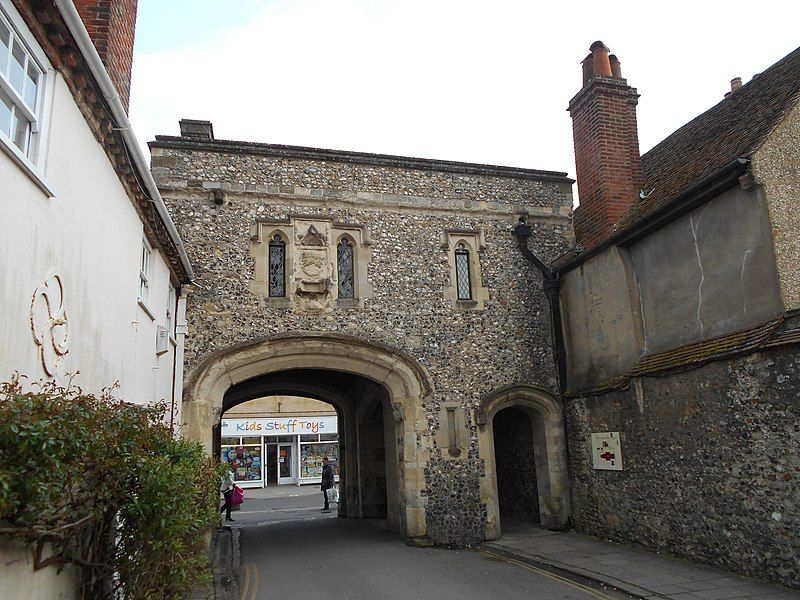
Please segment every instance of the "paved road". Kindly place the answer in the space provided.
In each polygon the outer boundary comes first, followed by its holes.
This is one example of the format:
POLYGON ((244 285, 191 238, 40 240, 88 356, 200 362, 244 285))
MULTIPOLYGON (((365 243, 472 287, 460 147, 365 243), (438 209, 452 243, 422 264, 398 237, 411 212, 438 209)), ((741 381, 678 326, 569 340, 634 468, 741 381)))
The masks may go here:
POLYGON ((320 513, 316 496, 249 501, 235 517, 241 529, 243 571, 241 581, 242 600, 486 600, 553 599, 576 600, 616 600, 629 597, 622 594, 566 579, 560 575, 477 551, 411 547, 404 544, 396 533, 385 530, 383 522, 342 519, 320 513))

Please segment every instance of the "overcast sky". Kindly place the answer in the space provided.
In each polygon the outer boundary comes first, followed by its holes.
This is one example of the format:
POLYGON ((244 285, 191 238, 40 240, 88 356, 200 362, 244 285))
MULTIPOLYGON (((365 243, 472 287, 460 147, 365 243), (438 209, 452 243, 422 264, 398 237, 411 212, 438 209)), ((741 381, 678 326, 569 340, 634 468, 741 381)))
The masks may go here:
POLYGON ((593 40, 602 39, 620 59, 624 78, 641 93, 638 112, 641 152, 722 99, 735 75, 746 81, 800 45, 800 1, 634 2, 408 0, 139 0, 130 118, 143 145, 157 134, 177 135, 180 117, 212 120, 217 138, 403 155, 564 171, 574 178, 574 160, 568 102, 581 86, 581 62, 593 40))

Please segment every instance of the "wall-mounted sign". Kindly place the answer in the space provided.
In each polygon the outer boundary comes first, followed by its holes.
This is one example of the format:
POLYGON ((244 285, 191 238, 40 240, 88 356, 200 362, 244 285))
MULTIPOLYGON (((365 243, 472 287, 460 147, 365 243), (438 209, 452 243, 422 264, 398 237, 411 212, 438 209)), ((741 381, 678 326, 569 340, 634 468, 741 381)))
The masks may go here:
POLYGON ((327 416, 325 417, 297 417, 242 419, 222 419, 222 436, 262 435, 266 436, 275 435, 310 434, 337 433, 337 416, 327 416))
POLYGON ((619 436, 619 432, 603 432, 601 433, 591 433, 591 439, 593 458, 593 469, 622 471, 622 463, 621 446, 619 436))

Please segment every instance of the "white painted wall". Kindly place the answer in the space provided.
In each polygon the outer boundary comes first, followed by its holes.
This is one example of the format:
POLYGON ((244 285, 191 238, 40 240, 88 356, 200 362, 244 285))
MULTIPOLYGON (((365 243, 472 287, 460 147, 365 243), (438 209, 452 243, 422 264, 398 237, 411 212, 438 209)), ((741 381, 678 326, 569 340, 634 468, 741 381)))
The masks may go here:
MULTIPOLYGON (((156 326, 165 323, 169 280, 169 267, 154 248, 149 306, 152 317, 138 304, 139 270, 143 226, 103 149, 93 136, 64 81, 56 75, 43 180, 56 196, 50 197, 5 153, 0 151, 0 200, 3 218, 0 222, 0 337, 0 377, 7 380, 15 370, 34 379, 47 378, 33 339, 29 315, 33 292, 52 272, 62 276, 71 344, 61 370, 66 373, 80 372, 74 382, 92 393, 119 381, 118 396, 137 403, 172 399, 175 344, 164 354, 156 356, 156 326)), ((176 389, 179 399, 181 390, 179 377, 176 389)), ((182 334, 176 341, 182 345, 182 334)))

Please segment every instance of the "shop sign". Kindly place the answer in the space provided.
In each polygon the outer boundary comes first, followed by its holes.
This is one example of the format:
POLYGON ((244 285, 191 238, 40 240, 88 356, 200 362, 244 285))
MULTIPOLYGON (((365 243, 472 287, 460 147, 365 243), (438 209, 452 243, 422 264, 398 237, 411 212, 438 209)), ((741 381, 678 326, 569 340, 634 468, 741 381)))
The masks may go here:
POLYGON ((593 454, 593 468, 597 470, 614 470, 621 471, 622 467, 621 444, 620 443, 619 432, 604 432, 600 433, 591 433, 591 439, 593 454))
POLYGON ((266 436, 275 435, 309 434, 328 433, 337 433, 337 416, 327 417, 298 417, 243 419, 222 419, 222 436, 262 435, 266 436))

